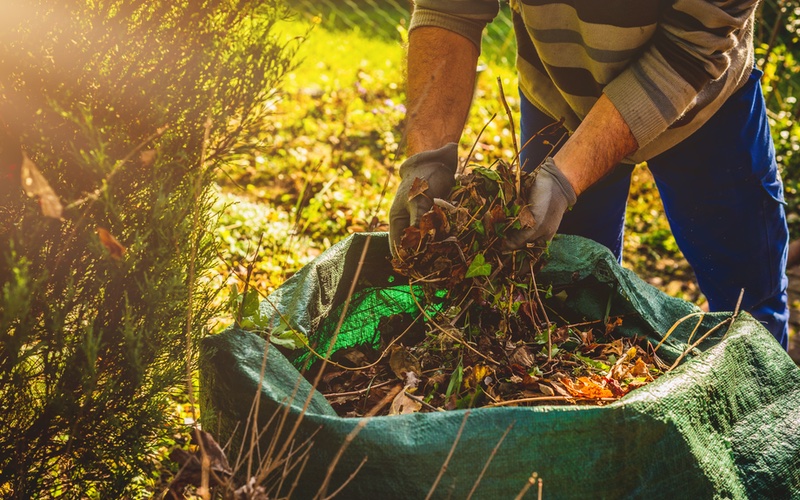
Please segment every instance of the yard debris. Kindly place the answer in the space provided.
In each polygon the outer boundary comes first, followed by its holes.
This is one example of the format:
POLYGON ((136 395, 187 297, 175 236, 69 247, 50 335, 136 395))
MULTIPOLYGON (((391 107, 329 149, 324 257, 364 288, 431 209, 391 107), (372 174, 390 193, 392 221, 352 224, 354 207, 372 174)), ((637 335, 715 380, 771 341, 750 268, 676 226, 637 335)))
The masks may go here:
MULTIPOLYGON (((341 416, 362 417, 385 393, 386 380, 405 387, 394 399, 388 414, 494 406, 542 404, 606 404, 655 379, 661 372, 655 353, 641 346, 636 339, 615 335, 615 330, 625 322, 623 317, 602 318, 590 323, 568 324, 553 308, 552 290, 540 289, 534 275, 547 257, 547 248, 530 247, 508 252, 502 243, 507 232, 537 224, 525 203, 525 193, 537 173, 521 173, 518 185, 516 168, 500 160, 491 168, 475 167, 460 176, 448 200, 437 200, 416 226, 405 229, 392 264, 396 272, 409 278, 411 297, 418 297, 421 314, 416 320, 407 314, 384 318, 379 327, 384 352, 379 361, 328 373, 319 388, 341 416), (415 325, 417 333, 406 336, 410 325, 415 325)), ((418 196, 425 188, 420 183, 418 196)))

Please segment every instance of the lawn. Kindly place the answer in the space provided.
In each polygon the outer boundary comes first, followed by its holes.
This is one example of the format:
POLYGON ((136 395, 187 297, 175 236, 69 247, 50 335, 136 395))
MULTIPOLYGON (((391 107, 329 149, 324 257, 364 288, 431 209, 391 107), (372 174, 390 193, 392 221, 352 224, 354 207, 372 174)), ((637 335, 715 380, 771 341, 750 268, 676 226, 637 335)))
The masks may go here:
MULTIPOLYGON (((288 74, 281 91, 272 104, 274 112, 259 136, 250 138, 253 151, 219 173, 218 180, 222 213, 218 234, 222 259, 226 264, 220 268, 220 279, 241 286, 250 269, 250 285, 267 295, 292 274, 331 245, 356 231, 387 230, 389 208, 397 181, 396 170, 403 159, 404 83, 404 29, 399 26, 395 41, 352 30, 329 29, 316 18, 300 18, 281 27, 286 36, 300 40, 296 68, 288 74)), ((693 282, 691 272, 670 233, 651 176, 643 165, 635 170, 628 212, 628 224, 624 250, 624 265, 671 294, 693 301, 703 300, 693 282)), ((462 158, 475 146, 472 163, 487 166, 498 158, 513 158, 512 129, 500 95, 500 81, 515 122, 518 118, 517 84, 515 73, 506 59, 483 55, 472 109, 459 147, 462 158)))

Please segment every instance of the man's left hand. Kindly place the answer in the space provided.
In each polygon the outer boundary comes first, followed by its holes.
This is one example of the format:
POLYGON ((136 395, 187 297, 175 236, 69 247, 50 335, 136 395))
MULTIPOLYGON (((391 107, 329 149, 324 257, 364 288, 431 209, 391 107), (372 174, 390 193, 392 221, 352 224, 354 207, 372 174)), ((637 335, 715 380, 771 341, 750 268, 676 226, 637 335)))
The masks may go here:
POLYGON ((530 243, 541 245, 545 244, 552 239, 560 224, 564 214, 577 200, 577 196, 571 184, 556 165, 552 158, 547 158, 538 169, 535 179, 526 196, 527 205, 536 223, 531 227, 508 231, 506 235, 505 246, 512 250, 521 248, 530 243))

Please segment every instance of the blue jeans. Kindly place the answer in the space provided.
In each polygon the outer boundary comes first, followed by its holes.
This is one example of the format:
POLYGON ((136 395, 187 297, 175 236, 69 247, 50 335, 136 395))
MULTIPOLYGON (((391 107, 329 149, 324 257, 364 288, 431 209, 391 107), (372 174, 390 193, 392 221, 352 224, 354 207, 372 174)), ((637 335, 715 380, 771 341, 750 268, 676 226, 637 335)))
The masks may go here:
MULTIPOLYGON (((672 232, 683 254, 694 270, 700 288, 706 297, 711 311, 731 311, 735 309, 740 292, 744 288, 741 308, 749 312, 767 328, 784 348, 788 349, 788 320, 786 262, 789 238, 784 208, 783 187, 778 171, 759 79, 762 73, 755 69, 746 85, 735 93, 709 121, 689 138, 647 162, 657 185, 672 232)), ((584 236, 603 244, 621 259, 626 206, 633 166, 620 164, 613 171, 584 192, 572 210, 566 213, 559 228, 560 233, 584 236)), ((540 112, 522 95, 521 102, 521 140, 523 144, 554 120, 540 112)), ((521 163, 529 169, 538 165, 545 156, 553 154, 552 145, 563 130, 550 137, 535 138, 521 151, 521 163)))

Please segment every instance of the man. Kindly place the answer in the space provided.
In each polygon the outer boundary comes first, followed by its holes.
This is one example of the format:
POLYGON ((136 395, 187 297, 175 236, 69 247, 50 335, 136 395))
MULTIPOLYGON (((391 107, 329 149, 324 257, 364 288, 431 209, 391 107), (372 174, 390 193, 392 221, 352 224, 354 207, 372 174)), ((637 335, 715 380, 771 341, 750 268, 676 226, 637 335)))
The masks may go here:
MULTIPOLYGON (((692 267, 711 310, 735 310, 741 289, 745 289, 741 306, 763 323, 786 349, 788 316, 785 269, 788 240, 783 194, 753 54, 752 33, 756 0, 523 0, 511 2, 518 48, 517 66, 520 84, 522 145, 549 123, 562 119, 570 136, 555 153, 534 139, 521 153, 521 162, 528 171, 542 163, 528 200, 538 225, 507 236, 510 249, 550 240, 556 231, 593 238, 621 258, 625 209, 633 164, 646 161, 656 180, 675 239, 692 267)), ((390 213, 390 235, 392 243, 431 206, 432 198, 446 198, 454 182, 458 142, 469 111, 482 30, 498 11, 497 0, 417 0, 410 26, 408 54, 407 159, 400 168, 401 182, 390 213), (416 177, 428 180, 428 192, 408 200, 408 190, 416 177)))

